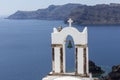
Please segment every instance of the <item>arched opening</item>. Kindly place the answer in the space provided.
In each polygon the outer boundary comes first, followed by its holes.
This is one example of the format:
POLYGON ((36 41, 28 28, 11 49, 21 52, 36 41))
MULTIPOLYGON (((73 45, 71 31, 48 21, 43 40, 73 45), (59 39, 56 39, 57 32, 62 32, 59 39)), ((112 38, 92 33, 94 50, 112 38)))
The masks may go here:
POLYGON ((66 62, 66 72, 75 72, 75 51, 74 40, 73 39, 69 34, 66 39, 65 50, 66 60, 65 64, 66 62), (72 44, 72 48, 71 46, 72 44))

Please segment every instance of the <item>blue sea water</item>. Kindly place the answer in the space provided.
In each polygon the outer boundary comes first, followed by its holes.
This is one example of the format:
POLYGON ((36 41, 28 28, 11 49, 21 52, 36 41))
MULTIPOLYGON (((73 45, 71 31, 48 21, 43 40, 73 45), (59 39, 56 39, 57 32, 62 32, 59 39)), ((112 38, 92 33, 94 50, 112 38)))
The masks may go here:
MULTIPOLYGON (((36 20, 14 20, 0 19, 0 80, 40 80, 45 76, 51 71, 51 33, 53 29, 53 27, 64 26, 68 26, 62 22, 64 21, 56 21, 36 20)), ((107 69, 109 69, 114 65, 120 64, 120 25, 95 25, 94 26, 90 25, 85 25, 88 26, 88 34, 89 38, 88 42, 89 50, 89 55, 90 59, 94 61, 96 64, 106 68, 107 69)), ((75 27, 82 31, 84 27, 83 27, 80 25, 75 25, 75 27)))

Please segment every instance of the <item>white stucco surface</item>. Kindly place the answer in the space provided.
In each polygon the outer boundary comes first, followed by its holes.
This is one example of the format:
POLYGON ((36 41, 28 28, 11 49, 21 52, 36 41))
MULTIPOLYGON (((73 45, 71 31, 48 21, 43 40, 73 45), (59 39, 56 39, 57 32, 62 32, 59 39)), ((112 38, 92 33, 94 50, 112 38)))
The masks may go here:
POLYGON ((91 77, 86 78, 82 77, 69 76, 48 76, 42 79, 43 80, 100 80, 97 78, 91 78, 93 77, 89 78, 91 77))
POLYGON ((71 77, 70 76, 66 77, 62 77, 54 79, 55 80, 82 80, 80 79, 75 77, 71 77))
MULTIPOLYGON (((75 44, 83 44, 84 45, 84 44, 87 44, 87 28, 84 29, 83 32, 80 32, 75 28, 74 27, 66 27, 62 29, 62 31, 58 32, 56 30, 54 30, 54 32, 52 33, 52 44, 63 44, 65 41, 68 35, 72 36, 73 39, 75 44)), ((54 29, 56 29, 54 28, 54 29)))
POLYGON ((84 65, 83 60, 83 48, 78 48, 78 72, 79 74, 83 74, 84 73, 83 70, 84 70, 83 63, 84 65))
POLYGON ((55 56, 54 54, 55 58, 55 67, 54 65, 55 71, 56 73, 60 73, 60 49, 61 48, 57 47, 55 49, 55 56))
MULTIPOLYGON (((73 39, 75 45, 86 45, 87 43, 87 28, 86 26, 82 32, 81 32, 76 29, 77 28, 70 26, 72 27, 66 27, 61 30, 62 31, 57 31, 57 29, 55 28, 53 28, 53 33, 51 34, 52 36, 51 35, 52 40, 52 44, 59 44, 63 45, 63 65, 64 63, 63 68, 63 72, 67 71, 66 70, 66 68, 65 65, 66 67, 65 59, 66 61, 65 56, 66 56, 65 53, 66 55, 65 51, 66 53, 65 49, 65 45, 67 36, 71 36, 73 39)), ((79 74, 83 74, 84 73, 83 70, 84 70, 83 63, 84 65, 83 58, 83 48, 78 48, 78 66, 77 64, 78 68, 78 72, 79 74)), ((61 49, 56 49, 55 47, 55 56, 56 58, 54 59, 58 61, 55 61, 55 72, 59 72, 60 70, 60 59, 57 57, 60 57, 60 51, 56 51, 61 49)), ((87 55, 87 61, 88 59, 88 53, 87 55)))
MULTIPOLYGON (((88 47, 86 48, 87 50, 86 54, 87 60, 87 65, 86 63, 87 67, 86 65, 87 69, 87 73, 89 74, 89 58, 88 51, 88 47)), ((92 74, 91 73, 91 75, 92 75, 92 74)))
MULTIPOLYGON (((55 28, 53 28, 53 33, 51 35, 52 40, 52 44, 61 44, 63 47, 63 71, 65 74, 66 70, 66 63, 65 62, 67 61, 65 61, 66 56, 65 53, 66 55, 65 51, 66 53, 65 49, 65 45, 67 36, 71 36, 73 39, 75 45, 87 45, 87 37, 88 39, 87 34, 87 28, 86 26, 82 32, 81 32, 76 29, 77 28, 70 26, 72 27, 68 26, 70 27, 66 27, 61 30, 62 31, 57 31, 57 29, 55 28)), ((78 72, 79 74, 83 74, 84 73, 83 70, 84 70, 83 63, 84 65, 83 60, 83 48, 78 48, 78 66, 77 64, 78 68, 78 72)), ((59 60, 58 55, 60 57, 60 51, 56 51, 57 50, 59 50, 55 48, 55 53, 56 56, 54 57, 58 57, 54 60, 58 59, 57 60, 56 62, 55 60, 55 72, 59 72, 60 70, 60 66, 59 62, 60 64, 60 59, 59 60)), ((87 61, 88 59, 88 58, 87 56, 87 61)), ((88 56, 88 54, 86 55, 88 56)))

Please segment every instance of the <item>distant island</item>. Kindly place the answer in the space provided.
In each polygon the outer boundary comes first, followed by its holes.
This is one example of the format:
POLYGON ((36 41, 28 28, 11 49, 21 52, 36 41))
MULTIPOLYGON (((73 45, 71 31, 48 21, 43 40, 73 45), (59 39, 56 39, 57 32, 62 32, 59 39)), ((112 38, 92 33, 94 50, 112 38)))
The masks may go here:
POLYGON ((32 19, 49 20, 64 20, 66 23, 66 21, 68 18, 72 18, 73 19, 75 24, 120 24, 120 4, 115 3, 105 4, 99 4, 92 6, 84 5, 80 4, 76 4, 68 3, 70 4, 60 5, 50 5, 48 8, 44 9, 39 9, 35 11, 18 11, 15 13, 9 16, 7 19, 32 19))

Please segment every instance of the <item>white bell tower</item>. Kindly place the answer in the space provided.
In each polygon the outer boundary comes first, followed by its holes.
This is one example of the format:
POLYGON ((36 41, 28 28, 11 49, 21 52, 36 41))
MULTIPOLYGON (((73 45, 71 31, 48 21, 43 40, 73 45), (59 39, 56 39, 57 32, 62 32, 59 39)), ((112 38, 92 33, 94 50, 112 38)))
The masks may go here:
POLYGON ((80 79, 89 80, 93 80, 93 78, 92 78, 90 73, 89 72, 89 65, 88 60, 89 62, 88 53, 88 48, 87 43, 88 45, 87 27, 84 28, 83 32, 79 32, 75 27, 72 27, 72 23, 73 21, 74 20, 70 19, 68 20, 69 26, 64 28, 60 30, 61 29, 57 30, 56 28, 53 29, 53 33, 51 34, 52 46, 52 71, 44 78, 42 79, 45 80, 58 80, 56 79, 61 78, 61 80, 63 80, 62 77, 68 77, 65 79, 71 78, 71 79, 72 80, 72 79, 72 77, 76 78, 78 79, 73 79, 73 80, 82 80, 80 79), (66 62, 65 59, 66 61, 65 53, 66 55, 65 46, 67 36, 69 36, 70 35, 72 37, 75 44, 75 71, 70 73, 66 72, 66 62))

